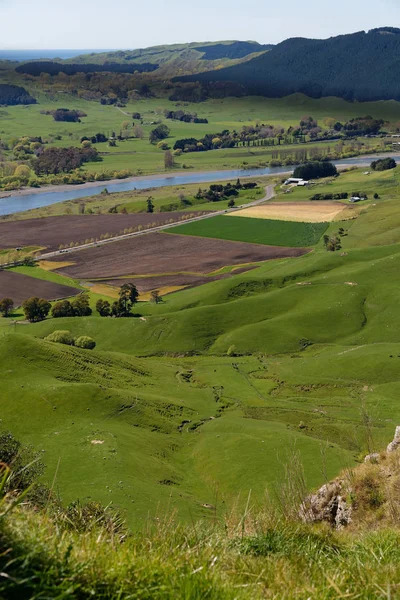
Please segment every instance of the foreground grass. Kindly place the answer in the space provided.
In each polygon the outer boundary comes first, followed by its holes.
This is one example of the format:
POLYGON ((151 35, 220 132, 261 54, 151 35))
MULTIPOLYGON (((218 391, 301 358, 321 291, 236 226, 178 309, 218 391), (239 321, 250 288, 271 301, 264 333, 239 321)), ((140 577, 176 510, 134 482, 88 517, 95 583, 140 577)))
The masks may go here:
POLYGON ((217 525, 210 527, 200 523, 191 527, 178 526, 172 521, 159 521, 142 533, 129 536, 121 543, 120 537, 89 525, 89 531, 76 532, 73 523, 66 527, 48 514, 24 508, 15 510, 7 519, 0 519, 0 595, 8 600, 20 600, 52 598, 70 598, 107 600, 128 599, 153 600, 239 600, 265 598, 273 600, 309 599, 332 600, 343 598, 368 600, 399 598, 398 582, 400 577, 400 533, 396 530, 356 533, 334 533, 322 528, 279 522, 273 526, 261 518, 257 521, 243 520, 235 527, 217 525))

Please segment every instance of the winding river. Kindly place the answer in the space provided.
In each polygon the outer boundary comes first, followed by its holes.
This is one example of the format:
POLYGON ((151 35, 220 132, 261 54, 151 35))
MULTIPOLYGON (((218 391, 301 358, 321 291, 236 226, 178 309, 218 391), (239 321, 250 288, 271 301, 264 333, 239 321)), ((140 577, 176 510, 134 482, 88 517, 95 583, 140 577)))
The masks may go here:
MULTIPOLYGON (((151 175, 114 182, 98 182, 69 187, 66 190, 64 185, 58 192, 54 187, 51 191, 43 191, 31 193, 22 192, 9 195, 0 199, 0 215, 6 215, 51 205, 69 200, 94 196, 98 194, 106 187, 109 192, 122 192, 137 189, 144 189, 210 182, 235 179, 239 177, 256 177, 287 173, 288 166, 272 167, 248 169, 225 170, 172 175, 151 175)), ((342 166, 350 165, 367 166, 375 156, 363 156, 349 159, 344 159, 334 164, 342 166)), ((400 155, 392 156, 396 161, 400 161, 400 155)))

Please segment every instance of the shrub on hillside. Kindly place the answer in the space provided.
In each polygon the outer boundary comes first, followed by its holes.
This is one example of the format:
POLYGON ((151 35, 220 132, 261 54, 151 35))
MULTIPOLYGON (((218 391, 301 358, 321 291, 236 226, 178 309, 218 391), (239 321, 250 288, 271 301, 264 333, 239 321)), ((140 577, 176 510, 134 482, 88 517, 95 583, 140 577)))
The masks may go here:
POLYGON ((88 336, 79 336, 75 341, 75 346, 84 349, 88 349, 92 350, 96 347, 96 343, 93 339, 88 336))
POLYGON ((45 339, 47 341, 73 346, 75 344, 75 340, 71 332, 67 330, 57 330, 52 333, 48 335, 45 339))

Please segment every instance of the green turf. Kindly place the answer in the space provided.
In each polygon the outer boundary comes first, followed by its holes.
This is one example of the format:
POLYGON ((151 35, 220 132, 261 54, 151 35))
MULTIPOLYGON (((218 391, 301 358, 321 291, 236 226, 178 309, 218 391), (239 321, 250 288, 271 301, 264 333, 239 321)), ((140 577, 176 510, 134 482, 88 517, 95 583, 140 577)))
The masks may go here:
POLYGON ((186 224, 170 229, 169 233, 213 238, 278 246, 304 247, 315 245, 319 240, 328 227, 328 223, 306 223, 252 218, 244 217, 239 219, 232 216, 222 216, 186 224))

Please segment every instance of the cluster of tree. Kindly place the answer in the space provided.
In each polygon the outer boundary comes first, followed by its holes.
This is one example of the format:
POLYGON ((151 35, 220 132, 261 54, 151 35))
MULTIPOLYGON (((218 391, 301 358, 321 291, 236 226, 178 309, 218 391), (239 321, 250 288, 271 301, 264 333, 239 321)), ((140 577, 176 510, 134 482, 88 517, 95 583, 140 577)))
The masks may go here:
POLYGON ((59 108, 55 110, 43 111, 41 114, 52 115, 55 121, 60 122, 81 122, 81 118, 86 117, 87 114, 80 110, 72 110, 65 108, 59 108))
POLYGON ((136 73, 151 72, 157 69, 159 65, 150 63, 143 63, 139 64, 135 63, 129 65, 116 63, 98 64, 72 64, 74 63, 65 64, 49 61, 33 61, 28 63, 20 65, 15 69, 17 72, 34 76, 40 76, 43 72, 52 76, 62 73, 66 75, 75 75, 78 73, 83 73, 88 74, 101 72, 114 73, 126 73, 131 74, 136 73))
POLYGON ((324 194, 318 193, 313 195, 310 199, 313 200, 333 200, 348 199, 349 194, 346 192, 342 192, 344 193, 328 193, 324 194))
POLYGON ((32 164, 34 170, 37 176, 43 175, 65 173, 69 173, 82 166, 83 163, 101 161, 102 159, 95 148, 78 148, 74 147, 64 148, 50 147, 43 150, 32 164))
POLYGON ((24 311, 25 317, 28 321, 32 322, 36 322, 43 321, 47 317, 49 313, 51 308, 51 304, 45 299, 37 297, 31 297, 23 302, 22 307, 24 311))
POLYGON ((375 119, 368 115, 364 117, 357 117, 350 120, 343 124, 341 122, 337 122, 333 125, 333 129, 338 132, 343 132, 349 137, 360 135, 377 135, 380 131, 385 122, 381 119, 375 119))
POLYGON ((340 227, 337 234, 330 236, 326 234, 323 237, 323 242, 326 249, 328 251, 332 252, 340 250, 342 246, 341 245, 341 237, 345 235, 347 235, 342 227, 340 227))
POLYGON ((90 307, 88 293, 83 293, 77 297, 73 301, 65 300, 60 301, 53 305, 51 312, 52 318, 75 317, 91 316, 92 310, 90 307))
POLYGON ((4 84, 0 84, 0 105, 23 105, 36 104, 37 100, 30 95, 23 87, 12 85, 4 84))
POLYGON ((296 178, 301 178, 305 180, 328 177, 337 175, 337 170, 336 166, 331 163, 327 161, 315 161, 313 162, 308 162, 302 165, 300 165, 294 170, 293 177, 296 178))
POLYGON ((165 117, 168 119, 176 120, 188 123, 197 123, 197 124, 201 123, 206 124, 208 123, 208 119, 204 118, 200 118, 195 114, 187 113, 181 110, 175 111, 167 110, 167 108, 164 112, 165 117))
POLYGON ((84 349, 88 349, 92 350, 96 347, 96 343, 93 339, 88 336, 80 336, 75 338, 70 331, 66 330, 57 330, 43 338, 47 341, 55 343, 59 343, 84 349))
POLYGON ((192 138, 185 138, 176 141, 173 147, 175 151, 178 150, 185 152, 191 152, 206 151, 221 148, 230 148, 235 147, 236 143, 228 130, 223 130, 221 133, 209 134, 200 139, 192 138))
POLYGON ((396 167, 397 165, 396 161, 393 158, 389 157, 384 159, 380 159, 371 163, 371 168, 375 171, 382 171, 392 169, 396 167))
POLYGON ((392 60, 400 54, 400 35, 398 31, 389 36, 385 30, 377 29, 366 33, 362 31, 353 34, 321 39, 291 38, 273 47, 268 51, 257 57, 230 67, 176 78, 176 81, 205 83, 218 82, 229 84, 233 82, 244 87, 247 94, 263 95, 269 97, 281 97, 296 93, 302 93, 314 98, 329 96, 336 96, 351 101, 367 101, 389 99, 400 100, 400 63, 392 60))
POLYGON ((139 293, 135 285, 130 283, 122 285, 119 291, 119 298, 112 304, 106 300, 99 299, 96 304, 96 309, 101 317, 107 317, 111 316, 118 317, 128 317, 132 315, 132 310, 139 297, 139 293))
POLYGON ((213 98, 220 99, 228 97, 239 97, 247 95, 245 86, 232 80, 226 81, 211 81, 205 80, 200 82, 182 82, 176 83, 172 92, 169 96, 169 100, 176 102, 186 102, 197 103, 205 101, 208 98, 213 98))
POLYGON ((104 143, 108 141, 108 137, 104 134, 102 133, 98 133, 93 136, 89 137, 85 136, 81 137, 80 142, 82 143, 85 141, 89 141, 94 144, 97 143, 104 143))
POLYGON ((14 307, 14 303, 12 299, 8 297, 7 297, 0 299, 0 314, 4 317, 9 317, 12 312, 14 307))
MULTIPOLYGON (((257 184, 254 182, 246 182, 242 184, 239 178, 235 184, 228 183, 224 185, 220 184, 214 184, 210 185, 208 189, 204 190, 203 191, 200 187, 195 197, 198 200, 203 200, 210 201, 214 202, 226 199, 231 197, 235 197, 239 195, 239 190, 244 189, 253 189, 257 187, 257 184)), ((234 205, 234 201, 232 205, 234 205)))
POLYGON ((152 144, 156 143, 165 139, 169 136, 170 130, 165 124, 160 124, 152 130, 149 135, 149 140, 152 144))

